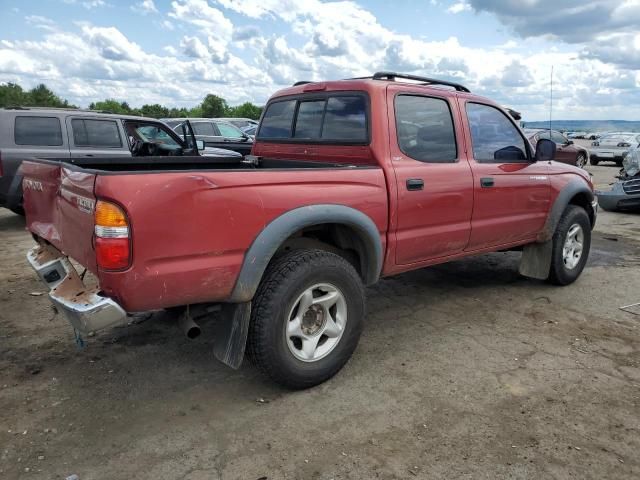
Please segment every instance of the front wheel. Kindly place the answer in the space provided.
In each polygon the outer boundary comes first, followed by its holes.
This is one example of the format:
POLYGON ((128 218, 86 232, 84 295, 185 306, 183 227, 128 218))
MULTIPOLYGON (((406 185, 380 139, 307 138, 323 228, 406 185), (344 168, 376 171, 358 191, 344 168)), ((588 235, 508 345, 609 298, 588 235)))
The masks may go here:
POLYGON ((576 166, 581 167, 579 168, 584 168, 587 163, 587 158, 586 154, 582 153, 581 153, 577 155, 576 162, 576 166))
POLYGON ((268 268, 253 301, 248 343, 248 354, 253 363, 266 375, 283 386, 296 389, 306 388, 322 383, 337 373, 346 363, 356 348, 363 326, 365 311, 365 293, 362 281, 352 265, 339 255, 321 250, 296 250, 277 259, 268 268))
POLYGON ((599 164, 599 160, 595 158, 591 157, 590 160, 590 164, 593 166, 597 166, 599 164))
POLYGON ((591 237, 591 223, 589 217, 584 209, 575 205, 569 205, 560 219, 552 240, 552 259, 548 281, 557 285, 567 285, 574 282, 581 274, 587 261, 590 249, 591 237))

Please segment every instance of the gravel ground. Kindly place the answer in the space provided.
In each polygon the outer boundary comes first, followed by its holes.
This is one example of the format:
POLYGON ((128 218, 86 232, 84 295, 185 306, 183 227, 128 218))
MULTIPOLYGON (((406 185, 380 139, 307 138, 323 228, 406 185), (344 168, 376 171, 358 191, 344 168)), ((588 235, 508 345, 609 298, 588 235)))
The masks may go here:
MULTIPOLYGON (((368 290, 369 317, 359 348, 345 369, 329 382, 307 391, 292 393, 271 385, 248 364, 234 372, 212 359, 210 329, 194 342, 184 339, 169 314, 158 314, 144 323, 98 334, 83 351, 74 347, 70 328, 60 316, 54 316, 42 286, 23 258, 32 243, 20 217, 1 210, 0 214, 0 479, 59 479, 76 473, 80 479, 242 479, 567 478, 640 478, 640 316, 620 311, 619 306, 640 302, 640 216, 602 212, 598 218, 589 265, 578 282, 562 289, 517 276, 518 253, 498 253, 416 271, 385 280, 368 290)), ((590 167, 600 188, 612 181, 617 169, 610 166, 590 167)))

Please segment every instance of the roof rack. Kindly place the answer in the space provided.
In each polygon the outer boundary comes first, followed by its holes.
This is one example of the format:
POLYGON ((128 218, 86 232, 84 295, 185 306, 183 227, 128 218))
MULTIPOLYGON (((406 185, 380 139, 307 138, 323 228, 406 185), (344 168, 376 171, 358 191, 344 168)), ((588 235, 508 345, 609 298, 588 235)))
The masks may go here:
POLYGON ((293 84, 294 87, 297 86, 313 83, 314 82, 308 81, 298 81, 293 84))
POLYGON ((33 110, 44 110, 63 111, 80 112, 99 113, 108 114, 112 114, 115 112, 108 110, 104 110, 88 109, 68 107, 59 107, 37 106, 23 106, 12 105, 3 108, 6 110, 22 110, 26 111, 33 110))
POLYGON ((397 78, 418 81, 426 85, 441 85, 453 87, 457 91, 470 93, 470 90, 466 87, 460 84, 443 80, 440 80, 432 78, 387 71, 381 71, 375 73, 371 78, 375 80, 389 80, 391 81, 397 78))

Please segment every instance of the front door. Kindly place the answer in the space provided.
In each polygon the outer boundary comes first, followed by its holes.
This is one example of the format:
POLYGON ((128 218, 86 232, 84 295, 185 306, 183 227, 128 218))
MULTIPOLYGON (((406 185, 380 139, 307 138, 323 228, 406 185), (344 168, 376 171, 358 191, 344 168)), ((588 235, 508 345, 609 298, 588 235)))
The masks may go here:
POLYGON ((547 162, 534 163, 530 146, 509 116, 494 106, 460 100, 461 109, 468 119, 468 138, 472 139, 469 151, 471 168, 473 173, 474 203, 470 242, 465 250, 470 251, 514 243, 533 238, 543 228, 550 206, 550 183, 547 162))
POLYGON ((388 87, 388 105, 394 105, 390 127, 390 151, 396 176, 398 200, 396 238, 396 264, 407 265, 462 252, 469 241, 473 200, 472 173, 464 152, 463 137, 456 106, 454 95, 428 96, 402 92, 402 87, 393 85, 388 87))

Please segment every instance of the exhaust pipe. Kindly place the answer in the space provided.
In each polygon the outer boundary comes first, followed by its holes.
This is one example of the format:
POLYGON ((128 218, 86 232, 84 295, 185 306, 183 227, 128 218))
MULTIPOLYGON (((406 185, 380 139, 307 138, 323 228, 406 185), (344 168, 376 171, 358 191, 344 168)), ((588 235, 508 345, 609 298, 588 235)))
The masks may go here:
POLYGON ((194 339, 198 337, 201 333, 201 329, 199 325, 193 320, 189 314, 188 310, 185 310, 183 314, 179 318, 178 322, 180 327, 187 338, 194 339))

